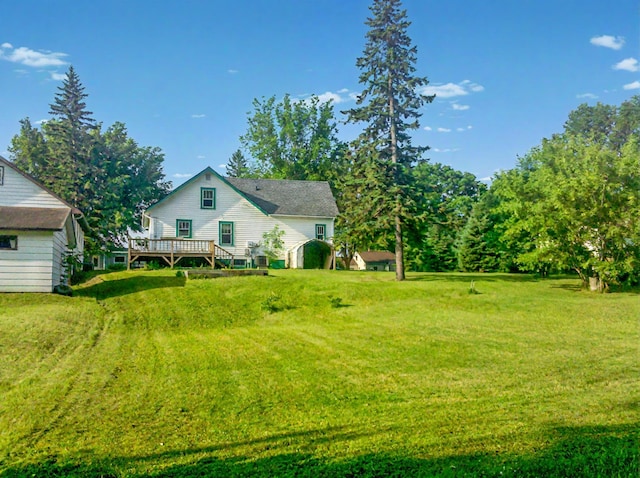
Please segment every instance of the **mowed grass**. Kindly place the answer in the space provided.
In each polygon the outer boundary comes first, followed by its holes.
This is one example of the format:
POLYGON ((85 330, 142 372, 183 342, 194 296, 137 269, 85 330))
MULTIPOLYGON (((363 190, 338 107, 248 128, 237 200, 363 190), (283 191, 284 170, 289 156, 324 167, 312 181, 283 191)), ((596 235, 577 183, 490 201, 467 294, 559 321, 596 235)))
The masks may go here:
POLYGON ((575 278, 536 280, 532 277, 494 274, 410 274, 406 282, 396 283, 391 273, 271 270, 270 276, 186 280, 169 271, 111 273, 98 276, 76 288, 74 298, 50 295, 0 294, 0 476, 92 476, 99 477, 190 476, 638 476, 640 294, 636 291, 602 295, 581 291, 575 278), (479 294, 468 294, 472 279, 479 294))

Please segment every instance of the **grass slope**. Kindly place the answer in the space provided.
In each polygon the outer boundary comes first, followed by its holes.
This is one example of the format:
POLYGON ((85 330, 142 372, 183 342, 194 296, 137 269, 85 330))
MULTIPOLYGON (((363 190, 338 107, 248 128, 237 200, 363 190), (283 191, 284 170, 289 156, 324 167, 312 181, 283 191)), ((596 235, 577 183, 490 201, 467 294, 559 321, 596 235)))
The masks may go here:
POLYGON ((187 281, 168 271, 111 273, 96 277, 76 289, 75 296, 0 294, 0 476, 156 477, 173 476, 638 476, 638 356, 640 304, 637 293, 601 295, 580 291, 574 279, 537 280, 519 275, 415 274, 397 284, 391 274, 273 270, 269 277, 245 277, 187 281), (467 293, 472 279, 479 294, 467 293))

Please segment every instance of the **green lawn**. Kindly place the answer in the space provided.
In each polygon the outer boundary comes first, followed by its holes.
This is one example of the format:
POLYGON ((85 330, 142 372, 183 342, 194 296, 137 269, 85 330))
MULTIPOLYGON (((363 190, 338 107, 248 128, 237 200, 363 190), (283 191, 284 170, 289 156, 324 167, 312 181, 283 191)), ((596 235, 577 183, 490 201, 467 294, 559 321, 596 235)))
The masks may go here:
POLYGON ((281 270, 267 276, 187 280, 170 271, 111 273, 96 277, 76 289, 73 298, 52 295, 0 294, 0 476, 154 477, 165 476, 637 476, 640 415, 639 362, 639 291, 600 295, 580 290, 577 278, 538 280, 524 276, 481 274, 410 274, 404 283, 396 283, 392 274, 281 270), (468 294, 472 279, 478 294, 468 294))

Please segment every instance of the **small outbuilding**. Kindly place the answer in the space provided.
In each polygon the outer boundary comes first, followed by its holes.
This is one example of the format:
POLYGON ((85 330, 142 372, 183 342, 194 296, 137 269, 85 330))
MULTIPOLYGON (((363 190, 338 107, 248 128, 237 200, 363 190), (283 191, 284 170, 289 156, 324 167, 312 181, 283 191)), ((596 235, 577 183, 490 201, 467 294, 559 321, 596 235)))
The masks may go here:
POLYGON ((70 274, 66 257, 73 255, 82 261, 84 249, 84 229, 89 229, 81 212, 50 191, 36 180, 0 156, 0 292, 52 292, 57 285, 64 285, 70 274))
POLYGON ((395 254, 388 251, 364 251, 355 253, 350 266, 351 271, 352 270, 383 271, 395 271, 396 267, 395 254))

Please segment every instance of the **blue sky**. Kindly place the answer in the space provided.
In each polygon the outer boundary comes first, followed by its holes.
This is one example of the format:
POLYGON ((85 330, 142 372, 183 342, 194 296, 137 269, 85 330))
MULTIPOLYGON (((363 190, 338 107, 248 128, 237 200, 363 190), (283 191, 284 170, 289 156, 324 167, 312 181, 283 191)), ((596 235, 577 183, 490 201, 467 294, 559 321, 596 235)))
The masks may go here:
MULTIPOLYGON (((369 0, 125 0, 94 1, 60 0, 4 0, 0 20, 0 155, 6 156, 11 137, 19 132, 19 119, 29 116, 33 123, 48 119, 49 106, 70 63, 74 66, 88 94, 87 104, 95 119, 107 125, 121 120, 140 146, 159 146, 165 154, 164 173, 177 185, 208 166, 224 173, 224 165, 238 146, 254 98, 290 95, 300 99, 312 94, 334 99, 336 112, 354 105, 353 95, 361 89, 355 64, 364 47, 369 0)), ((497 170, 513 168, 518 158, 555 132, 560 132, 569 112, 583 102, 617 104, 640 92, 640 11, 637 0, 494 0, 487 2, 467 0, 404 0, 412 24, 408 32, 418 50, 417 74, 429 78, 429 93, 437 93, 435 102, 422 108, 421 128, 414 133, 414 144, 432 147, 426 157, 487 179, 497 170)), ((358 126, 340 126, 340 137, 348 141, 357 135, 358 126)))

